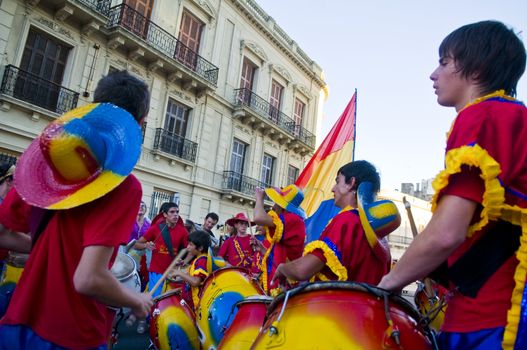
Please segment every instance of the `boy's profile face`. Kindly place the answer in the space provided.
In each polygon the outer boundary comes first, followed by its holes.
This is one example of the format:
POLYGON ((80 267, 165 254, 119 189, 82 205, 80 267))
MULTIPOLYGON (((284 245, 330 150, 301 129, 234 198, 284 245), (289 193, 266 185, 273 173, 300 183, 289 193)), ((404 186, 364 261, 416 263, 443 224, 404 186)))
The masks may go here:
POLYGON ((189 253, 195 256, 199 255, 202 251, 201 246, 199 250, 196 245, 192 242, 188 242, 187 249, 189 253))
POLYGON ((450 57, 443 57, 440 58, 438 67, 434 70, 430 76, 430 78, 433 82, 433 87, 437 96, 437 100, 440 105, 448 107, 455 107, 458 112, 460 110, 472 100, 481 96, 473 96, 478 89, 475 79, 468 79, 462 76, 461 72, 459 72, 454 59, 450 57))

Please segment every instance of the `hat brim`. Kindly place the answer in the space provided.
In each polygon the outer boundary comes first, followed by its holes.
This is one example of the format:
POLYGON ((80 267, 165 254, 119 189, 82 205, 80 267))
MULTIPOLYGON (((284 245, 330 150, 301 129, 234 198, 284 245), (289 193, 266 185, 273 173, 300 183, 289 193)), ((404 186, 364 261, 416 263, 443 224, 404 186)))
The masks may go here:
POLYGON ((265 192, 270 199, 279 206, 287 211, 295 214, 300 216, 302 219, 306 219, 306 215, 303 209, 299 207, 295 206, 290 203, 286 202, 282 196, 273 188, 267 188, 266 187, 265 192))
POLYGON ((87 116, 103 120, 99 128, 107 147, 105 162, 98 171, 86 180, 74 183, 68 183, 59 177, 49 164, 40 148, 40 137, 36 138, 18 160, 14 176, 16 189, 19 194, 28 204, 47 209, 69 209, 90 202, 103 196, 117 187, 132 171, 140 155, 141 143, 141 132, 138 124, 129 113, 115 106, 108 104, 101 104, 94 107, 90 105, 84 106, 69 112, 54 122, 66 121, 87 116))
POLYGON ((234 226, 234 225, 237 221, 241 221, 248 222, 250 226, 254 226, 255 224, 254 222, 247 220, 245 220, 237 218, 233 218, 226 220, 226 222, 225 223, 230 226, 234 226))

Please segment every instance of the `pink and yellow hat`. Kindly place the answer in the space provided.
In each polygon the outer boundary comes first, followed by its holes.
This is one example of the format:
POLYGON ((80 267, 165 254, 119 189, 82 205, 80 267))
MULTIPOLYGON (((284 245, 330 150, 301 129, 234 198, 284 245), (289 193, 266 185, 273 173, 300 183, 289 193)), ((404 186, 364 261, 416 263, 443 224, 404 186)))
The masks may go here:
POLYGON ((298 215, 303 219, 305 219, 306 215, 304 211, 300 206, 304 198, 303 192, 297 185, 292 184, 282 188, 273 187, 265 189, 267 196, 280 207, 288 211, 298 215))
POLYGON ((81 205, 101 197, 115 188, 131 173, 140 155, 142 135, 138 122, 125 110, 109 103, 93 103, 69 111, 48 125, 39 137, 34 140, 18 160, 15 172, 15 187, 22 198, 31 205, 48 209, 67 209, 81 205))

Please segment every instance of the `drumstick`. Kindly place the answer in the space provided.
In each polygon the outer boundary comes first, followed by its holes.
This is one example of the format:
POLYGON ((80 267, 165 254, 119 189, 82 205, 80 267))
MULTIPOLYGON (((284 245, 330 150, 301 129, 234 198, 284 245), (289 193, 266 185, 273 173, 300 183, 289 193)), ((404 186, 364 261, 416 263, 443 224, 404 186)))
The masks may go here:
MULTIPOLYGON (((410 224, 412 233, 414 238, 418 235, 418 233, 414 218, 412 212, 411 208, 411 204, 407 201, 405 196, 403 196, 403 202, 405 206, 410 224)), ((424 277, 423 281, 425 288, 425 292, 428 297, 432 297, 436 294, 432 285, 432 280, 428 277, 424 277)))
POLYGON ((251 222, 249 214, 249 212, 250 211, 246 210, 248 220, 250 221, 248 223, 250 235, 253 236, 254 236, 252 229, 251 222))

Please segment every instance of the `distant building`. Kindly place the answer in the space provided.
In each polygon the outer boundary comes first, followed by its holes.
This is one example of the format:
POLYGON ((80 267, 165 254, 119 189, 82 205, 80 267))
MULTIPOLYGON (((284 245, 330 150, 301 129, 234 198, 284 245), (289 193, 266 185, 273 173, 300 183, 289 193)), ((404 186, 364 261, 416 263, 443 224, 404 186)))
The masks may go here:
POLYGON ((432 199, 434 192, 432 185, 433 178, 425 179, 421 180, 421 183, 416 183, 415 185, 412 183, 401 183, 401 193, 409 195, 426 201, 430 201, 432 199))
POLYGON ((321 118, 324 99, 328 92, 322 70, 254 0, 178 0, 123 0, 2 0, 0 7, 1 28, 0 33, 0 160, 16 159, 46 125, 68 110, 91 102, 94 89, 99 79, 113 70, 125 69, 147 82, 151 92, 150 112, 143 128, 142 154, 133 172, 142 183, 144 201, 148 204, 150 217, 155 215, 164 201, 179 202, 182 216, 201 223, 208 212, 217 212, 222 222, 234 214, 254 207, 254 187, 283 186, 294 181, 315 151, 315 131, 321 118))

